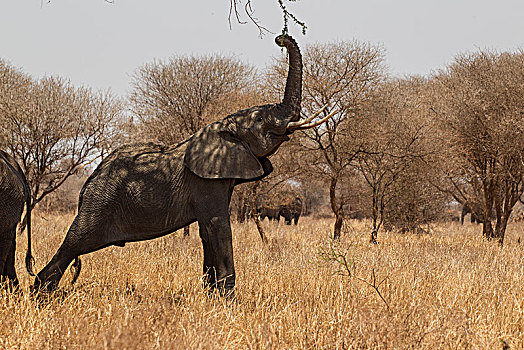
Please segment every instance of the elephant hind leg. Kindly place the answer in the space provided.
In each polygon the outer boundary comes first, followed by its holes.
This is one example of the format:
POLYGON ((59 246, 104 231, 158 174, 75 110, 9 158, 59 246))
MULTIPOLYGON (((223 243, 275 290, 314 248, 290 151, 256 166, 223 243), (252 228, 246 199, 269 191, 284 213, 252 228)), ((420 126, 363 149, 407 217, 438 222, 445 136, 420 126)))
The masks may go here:
POLYGON ((43 270, 39 272, 35 279, 33 290, 38 291, 50 292, 54 290, 58 287, 59 282, 70 263, 77 257, 65 251, 62 246, 47 265, 45 266, 43 270))
POLYGON ((73 222, 61 246, 51 260, 37 276, 34 283, 33 289, 48 292, 52 291, 56 289, 63 275, 73 260, 75 260, 73 281, 76 281, 80 272, 79 256, 98 250, 108 245, 102 235, 98 234, 101 230, 94 231, 83 229, 79 223, 78 215, 73 222))

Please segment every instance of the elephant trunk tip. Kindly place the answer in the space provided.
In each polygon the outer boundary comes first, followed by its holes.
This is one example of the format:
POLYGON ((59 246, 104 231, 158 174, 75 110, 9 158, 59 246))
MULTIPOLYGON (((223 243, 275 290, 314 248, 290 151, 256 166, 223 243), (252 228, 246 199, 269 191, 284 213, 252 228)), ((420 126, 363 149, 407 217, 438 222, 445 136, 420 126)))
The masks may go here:
POLYGON ((282 34, 275 37, 275 42, 278 46, 283 47, 285 46, 284 43, 285 36, 282 34))
POLYGON ((275 42, 278 46, 283 47, 288 47, 291 45, 298 46, 294 38, 289 35, 285 34, 280 34, 275 38, 275 42))

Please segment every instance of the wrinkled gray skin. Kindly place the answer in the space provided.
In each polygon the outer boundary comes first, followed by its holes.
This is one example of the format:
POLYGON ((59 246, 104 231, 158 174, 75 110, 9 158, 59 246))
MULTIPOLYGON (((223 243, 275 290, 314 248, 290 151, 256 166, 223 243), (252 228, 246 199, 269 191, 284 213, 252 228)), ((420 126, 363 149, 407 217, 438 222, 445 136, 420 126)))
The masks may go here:
POLYGON ((18 286, 18 281, 14 265, 16 244, 15 240, 16 236, 16 228, 20 220, 25 204, 27 209, 27 217, 28 247, 26 258, 26 267, 29 273, 33 275, 31 268, 31 211, 30 207, 31 201, 30 189, 23 171, 13 157, 5 152, 0 150, 0 282, 6 282, 12 290, 18 286))
POLYGON ((204 254, 203 265, 204 283, 212 289, 218 288, 221 293, 231 295, 235 284, 235 273, 229 211, 229 205, 234 187, 240 183, 258 180, 271 173, 272 167, 268 157, 288 138, 287 123, 299 120, 301 96, 302 70, 301 54, 296 43, 291 37, 277 37, 276 43, 287 48, 290 62, 284 98, 281 103, 258 106, 239 111, 205 127, 187 140, 176 146, 167 147, 151 144, 130 145, 117 150, 104 160, 85 183, 80 193, 78 213, 58 251, 35 279, 34 289, 50 291, 56 288, 65 270, 74 259, 77 266, 79 256, 113 245, 122 246, 126 243, 151 239, 169 234, 194 222, 198 222, 204 254))
POLYGON ((279 215, 284 218, 287 225, 291 225, 292 220, 295 225, 298 225, 298 221, 302 211, 302 201, 299 197, 295 197, 288 203, 283 204, 280 206, 279 215))

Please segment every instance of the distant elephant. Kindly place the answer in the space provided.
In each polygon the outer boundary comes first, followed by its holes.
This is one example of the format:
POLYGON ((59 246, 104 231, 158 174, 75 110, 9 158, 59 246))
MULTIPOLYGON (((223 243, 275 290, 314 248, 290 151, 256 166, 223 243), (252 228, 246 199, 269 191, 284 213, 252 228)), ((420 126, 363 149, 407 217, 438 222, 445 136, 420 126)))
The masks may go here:
POLYGON ((481 223, 479 219, 476 214, 471 209, 469 205, 464 205, 461 212, 460 221, 462 225, 464 223, 464 219, 467 214, 471 214, 470 218, 470 222, 473 223, 481 223))
POLYGON ((259 214, 260 220, 264 220, 266 217, 270 221, 276 220, 278 223, 280 220, 280 208, 267 207, 265 206, 257 209, 259 214))
POLYGON ((0 282, 7 282, 11 288, 15 288, 19 285, 14 265, 15 259, 16 239, 16 228, 19 223, 25 204, 27 213, 26 225, 28 237, 28 246, 26 256, 26 267, 29 273, 33 275, 31 266, 32 262, 31 249, 31 199, 30 188, 23 172, 19 165, 12 156, 3 151, 0 151, 0 282))
POLYGON ((103 160, 83 186, 79 198, 78 213, 68 231, 64 241, 49 263, 38 274, 32 290, 50 291, 56 288, 64 272, 73 260, 78 267, 75 278, 79 275, 79 256, 113 245, 122 246, 126 243, 152 239, 166 235, 194 222, 198 222, 203 248, 203 264, 204 284, 212 289, 218 289, 221 294, 232 295, 235 284, 235 274, 230 217, 228 209, 234 187, 239 184, 262 179, 274 170, 268 158, 296 130, 310 128, 326 120, 331 114, 314 123, 311 118, 300 121, 302 78, 302 60, 298 46, 291 36, 277 36, 276 43, 280 46, 286 47, 289 55, 289 67, 284 96, 281 103, 263 105, 241 110, 205 127, 185 141, 175 146, 163 146, 151 144, 128 145, 116 150, 103 160))
POLYGON ((291 225, 292 220, 296 226, 302 211, 302 202, 301 198, 297 196, 285 203, 280 206, 279 215, 284 218, 287 225, 291 225))

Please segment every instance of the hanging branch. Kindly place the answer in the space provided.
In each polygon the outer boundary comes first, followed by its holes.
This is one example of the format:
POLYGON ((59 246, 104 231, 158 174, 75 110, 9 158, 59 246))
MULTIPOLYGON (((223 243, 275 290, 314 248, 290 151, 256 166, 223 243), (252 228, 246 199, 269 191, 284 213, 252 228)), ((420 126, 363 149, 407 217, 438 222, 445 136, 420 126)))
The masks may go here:
MULTIPOLYGON (((278 0, 279 5, 283 13, 284 25, 282 32, 282 34, 288 34, 288 23, 290 18, 297 25, 302 28, 302 34, 305 35, 306 33, 307 27, 304 22, 300 21, 297 17, 288 11, 284 3, 284 0, 278 0)), ((296 2, 296 0, 287 0, 291 2, 296 2)))
MULTIPOLYGON (((256 26, 259 31, 259 38, 262 38, 265 33, 271 33, 271 31, 260 24, 260 22, 258 18, 254 16, 254 11, 251 4, 251 0, 246 0, 244 7, 244 11, 247 16, 252 23, 256 26)), ((228 18, 229 24, 231 30, 231 18, 234 13, 234 15, 238 24, 246 24, 247 22, 242 20, 240 13, 239 6, 242 2, 242 0, 230 0, 230 8, 228 18)))
MULTIPOLYGON (((302 32, 305 36, 307 27, 304 22, 300 21, 295 15, 288 10, 284 1, 293 2, 297 0, 277 0, 278 3, 283 15, 284 25, 283 24, 282 34, 288 34, 289 19, 297 25, 302 28, 302 32)), ((255 16, 255 12, 252 6, 252 0, 246 0, 243 11, 252 23, 256 26, 259 31, 259 37, 263 37, 264 34, 269 33, 275 34, 268 29, 260 24, 260 20, 255 16)), ((229 24, 231 29, 231 18, 235 17, 237 24, 246 24, 247 21, 242 20, 240 5, 242 5, 242 0, 230 0, 230 8, 228 18, 229 24)))

